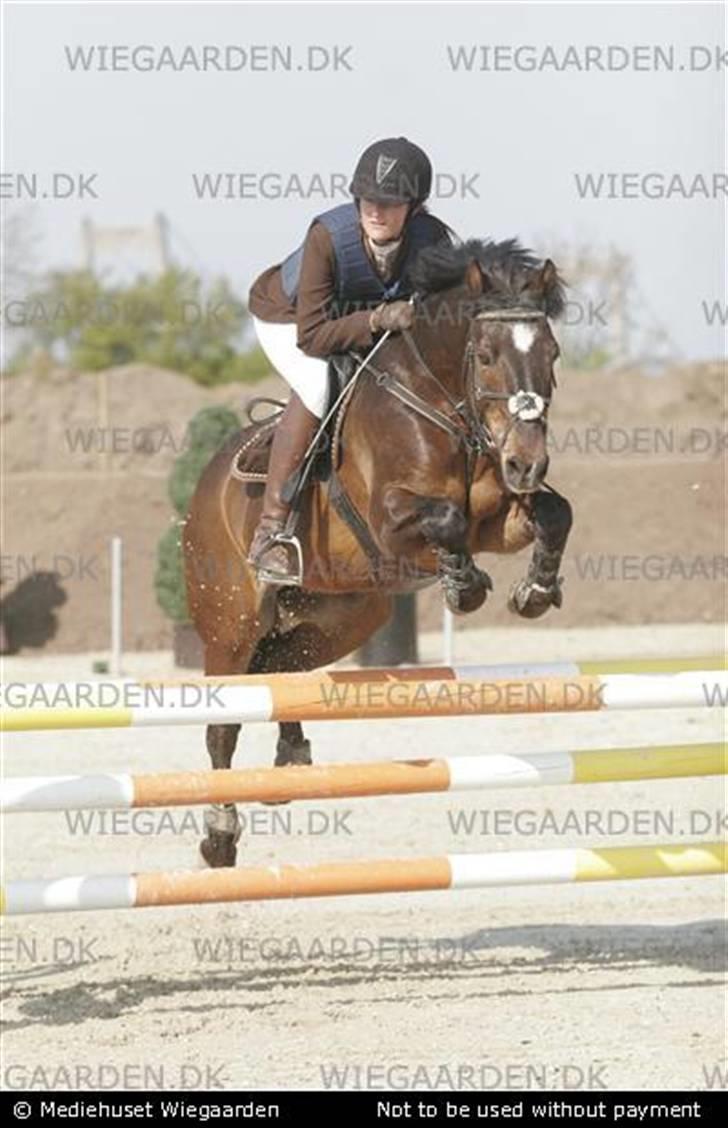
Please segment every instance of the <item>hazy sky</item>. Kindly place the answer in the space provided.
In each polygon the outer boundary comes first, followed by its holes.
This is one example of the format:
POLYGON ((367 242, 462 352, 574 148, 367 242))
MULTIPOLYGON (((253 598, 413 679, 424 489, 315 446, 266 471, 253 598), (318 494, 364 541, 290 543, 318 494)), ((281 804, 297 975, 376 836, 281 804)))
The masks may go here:
POLYGON ((725 40, 723 4, 178 4, 18 4, 6 5, 4 16, 4 173, 37 173, 42 189, 53 172, 96 174, 91 186, 99 199, 8 199, 8 180, 3 181, 6 211, 31 210, 41 238, 38 266, 78 265, 81 261, 80 222, 84 215, 103 225, 143 224, 161 210, 171 222, 173 251, 190 265, 227 273, 243 297, 255 275, 298 243, 311 217, 345 197, 262 198, 278 181, 261 175, 275 173, 284 184, 295 174, 306 192, 317 187, 311 177, 349 174, 360 149, 378 136, 405 134, 427 149, 442 180, 431 208, 464 236, 519 237, 545 255, 555 241, 615 245, 633 257, 642 296, 656 319, 667 327, 684 357, 715 357, 722 352, 724 331, 719 319, 709 327, 704 306, 725 301, 725 194, 713 177, 725 169, 725 66, 704 63, 725 40), (180 65, 185 48, 232 47, 233 70, 143 70, 151 53, 137 52, 136 69, 121 47, 150 46, 159 62, 166 44, 180 65), (640 45, 637 64, 613 71, 527 68, 551 46, 562 61, 569 46, 583 62, 588 44, 603 53, 612 45, 614 65, 640 45), (193 176, 245 173, 244 191, 258 198, 197 199, 193 176), (576 177, 634 173, 621 198, 580 198, 576 177), (69 51, 116 44, 118 70, 70 68, 69 51), (344 52, 337 70, 308 68, 308 48, 316 68, 336 44, 344 52), (691 199, 648 197, 676 177, 691 199), (454 68, 447 49, 466 48, 474 69, 454 68), (656 48, 675 52, 673 69, 649 62, 656 48), (471 185, 446 198, 462 175, 471 185), (492 50, 481 70, 482 46, 492 50), (694 185, 701 176, 711 198, 694 185), (496 66, 492 48, 503 47, 496 66))

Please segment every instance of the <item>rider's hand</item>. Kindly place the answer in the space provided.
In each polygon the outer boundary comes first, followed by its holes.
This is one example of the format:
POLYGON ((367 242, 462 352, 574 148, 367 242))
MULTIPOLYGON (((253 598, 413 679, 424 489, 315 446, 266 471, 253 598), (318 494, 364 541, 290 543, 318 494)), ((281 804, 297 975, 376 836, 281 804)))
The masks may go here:
POLYGON ((410 329, 414 322, 415 311, 413 305, 409 301, 400 300, 390 303, 384 303, 373 310, 370 316, 370 328, 373 333, 381 331, 400 331, 410 329))

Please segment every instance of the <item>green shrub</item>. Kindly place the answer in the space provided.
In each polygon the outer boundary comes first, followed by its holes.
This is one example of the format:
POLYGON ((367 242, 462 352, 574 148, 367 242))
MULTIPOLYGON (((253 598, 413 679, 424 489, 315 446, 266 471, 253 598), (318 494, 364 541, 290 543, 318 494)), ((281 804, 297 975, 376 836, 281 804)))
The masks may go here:
POLYGON ((168 493, 176 514, 175 523, 166 530, 159 542, 154 583, 158 603, 167 616, 175 622, 185 622, 189 620, 185 588, 182 543, 183 523, 200 476, 212 457, 241 426, 240 420, 234 411, 223 406, 215 406, 201 409, 188 424, 186 449, 175 459, 168 485, 168 493))
POLYGON ((186 600, 181 542, 182 526, 180 521, 176 520, 167 530, 159 541, 157 552, 157 565, 154 583, 158 604, 166 615, 174 622, 187 622, 189 618, 186 600))

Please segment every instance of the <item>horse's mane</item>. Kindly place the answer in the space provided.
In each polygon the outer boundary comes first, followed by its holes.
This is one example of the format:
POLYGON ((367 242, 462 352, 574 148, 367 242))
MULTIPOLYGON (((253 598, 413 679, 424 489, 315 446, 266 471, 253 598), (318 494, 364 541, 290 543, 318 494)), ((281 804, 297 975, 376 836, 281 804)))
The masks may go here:
POLYGON ((549 317, 556 318, 563 312, 565 304, 565 285, 557 273, 543 293, 528 287, 534 273, 543 266, 543 262, 514 238, 497 243, 490 240, 471 239, 455 245, 439 244, 425 248, 418 253, 409 272, 409 280, 413 289, 424 297, 454 287, 463 282, 467 268, 474 259, 489 282, 487 290, 478 300, 478 306, 484 310, 523 306, 527 308, 542 309, 549 317))

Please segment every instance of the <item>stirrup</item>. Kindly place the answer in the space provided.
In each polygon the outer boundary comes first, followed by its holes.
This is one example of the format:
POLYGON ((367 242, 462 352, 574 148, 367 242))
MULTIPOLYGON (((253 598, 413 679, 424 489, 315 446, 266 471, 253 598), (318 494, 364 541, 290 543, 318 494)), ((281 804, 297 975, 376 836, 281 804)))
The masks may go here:
POLYGON ((282 532, 271 534, 265 547, 276 544, 281 544, 293 549, 296 556, 297 572, 284 573, 269 571, 265 568, 258 568, 253 564, 258 579, 272 584, 296 586, 303 586, 303 556, 301 544, 297 536, 293 533, 282 532))

